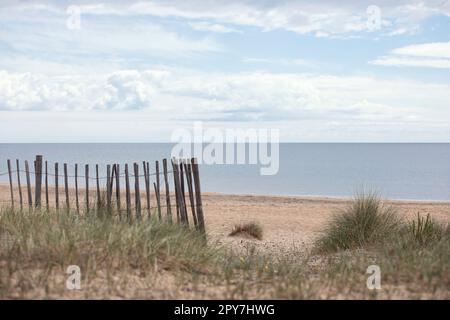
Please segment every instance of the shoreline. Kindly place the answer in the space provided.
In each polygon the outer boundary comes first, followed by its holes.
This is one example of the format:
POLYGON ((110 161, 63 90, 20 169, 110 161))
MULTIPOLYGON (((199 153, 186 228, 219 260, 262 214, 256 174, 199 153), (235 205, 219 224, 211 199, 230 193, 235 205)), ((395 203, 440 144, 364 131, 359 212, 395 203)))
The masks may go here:
MULTIPOLYGON (((209 196, 234 197, 261 198, 286 199, 310 201, 335 202, 347 202, 352 200, 354 196, 342 196, 324 195, 302 194, 302 195, 276 194, 243 193, 231 193, 212 191, 202 191, 202 195, 209 196)), ((382 200, 391 203, 416 204, 441 204, 445 205, 450 204, 450 198, 446 200, 422 199, 413 199, 391 198, 380 196, 382 200)), ((9 182, 0 181, 0 199, 4 200, 9 197, 9 182), (5 197, 5 192, 4 188, 7 188, 7 194, 5 197)), ((71 191, 75 190, 74 186, 69 186, 69 190, 71 191)), ((22 190, 26 190, 26 185, 22 184, 22 190)), ((63 193, 63 186, 60 186, 60 192, 63 193)), ((49 188, 54 188, 54 184, 50 184, 49 188)), ((13 186, 15 190, 17 187, 16 183, 13 186)), ((83 188, 79 188, 79 190, 83 190, 83 188)))
MULTIPOLYGON (((318 201, 341 202, 347 202, 352 200, 354 196, 343 196, 321 195, 310 195, 306 194, 302 195, 287 195, 269 194, 235 193, 215 192, 211 192, 205 191, 201 194, 210 195, 237 197, 259 197, 295 199, 304 200, 318 201)), ((450 204, 450 198, 447 200, 421 199, 412 199, 392 198, 388 198, 380 196, 382 200, 386 201, 390 203, 409 203, 416 204, 414 203, 427 204, 450 204)))

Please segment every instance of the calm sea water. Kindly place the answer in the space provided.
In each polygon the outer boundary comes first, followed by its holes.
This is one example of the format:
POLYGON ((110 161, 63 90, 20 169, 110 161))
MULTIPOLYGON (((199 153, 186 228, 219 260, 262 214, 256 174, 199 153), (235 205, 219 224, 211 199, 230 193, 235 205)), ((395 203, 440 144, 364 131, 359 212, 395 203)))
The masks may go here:
MULTIPOLYGON (((202 187, 204 191, 231 193, 289 195, 350 196, 363 186, 378 190, 383 196, 395 199, 450 200, 450 144, 332 144, 322 143, 317 144, 288 143, 280 145, 280 165, 278 174, 273 176, 260 176, 258 165, 201 165, 202 187)), ((50 163, 54 162, 100 164, 104 172, 104 165, 111 162, 126 163, 158 160, 170 156, 171 144, 0 144, 0 172, 6 172, 6 158, 33 161, 36 154, 42 154, 50 163)), ((7 181, 7 176, 1 176, 0 181, 7 181)), ((73 173, 72 167, 69 173, 73 173)))

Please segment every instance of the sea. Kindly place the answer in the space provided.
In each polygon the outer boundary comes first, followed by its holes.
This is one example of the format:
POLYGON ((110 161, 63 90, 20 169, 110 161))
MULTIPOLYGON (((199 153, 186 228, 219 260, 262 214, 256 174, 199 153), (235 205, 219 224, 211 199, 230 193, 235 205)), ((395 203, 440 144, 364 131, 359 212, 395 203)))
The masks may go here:
MULTIPOLYGON (((279 148, 279 156, 273 154, 272 162, 277 164, 277 173, 270 175, 261 175, 261 162, 250 164, 212 164, 200 163, 200 173, 202 191, 234 194, 313 196, 350 197, 364 190, 376 191, 383 197, 393 199, 429 200, 450 201, 450 144, 444 143, 280 143, 279 148)), ((90 175, 94 176, 94 165, 99 164, 102 176, 106 175, 106 164, 117 163, 123 168, 123 164, 146 161, 150 162, 151 172, 154 172, 154 161, 170 157, 174 145, 169 143, 35 143, 31 144, 19 143, 0 144, 0 182, 8 182, 7 167, 7 159, 12 159, 13 171, 19 158, 22 171, 24 167, 24 160, 28 160, 31 168, 36 154, 42 155, 48 163, 51 173, 55 162, 60 163, 60 174, 63 170, 62 163, 68 163, 69 175, 73 175, 75 162, 79 164, 81 175, 84 174, 84 164, 90 164, 90 175)), ((252 147, 247 145, 247 151, 252 147)), ((51 176, 50 183, 54 180, 51 176)))

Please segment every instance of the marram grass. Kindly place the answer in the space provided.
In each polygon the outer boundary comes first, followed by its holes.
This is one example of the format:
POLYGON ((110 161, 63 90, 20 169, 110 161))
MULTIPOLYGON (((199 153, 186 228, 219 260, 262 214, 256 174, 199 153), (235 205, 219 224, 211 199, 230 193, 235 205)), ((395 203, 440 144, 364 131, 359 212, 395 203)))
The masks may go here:
POLYGON ((392 209, 387 210, 374 198, 360 199, 346 210, 347 219, 355 218, 357 222, 344 221, 350 235, 342 235, 342 228, 332 236, 346 238, 332 250, 349 249, 333 255, 293 251, 285 256, 272 252, 264 253, 251 246, 247 252, 235 251, 217 243, 193 230, 156 221, 127 221, 94 214, 80 218, 76 213, 35 211, 22 213, 7 209, 0 210, 0 298, 97 298, 190 299, 261 299, 374 298, 374 293, 366 288, 366 267, 371 264, 381 265, 383 289, 375 294, 382 298, 449 298, 450 250, 450 235, 448 230, 430 218, 421 218, 408 224, 395 217, 391 219, 392 209), (83 289, 75 292, 65 289, 66 269, 70 265, 79 265, 82 271, 83 289), (398 231, 382 239, 385 229, 398 231), (391 229, 383 224, 389 221, 395 222, 395 228, 391 229), (370 218, 358 216, 362 212, 369 212, 370 218), (440 234, 431 238, 427 234, 440 234), (358 252, 351 248, 364 248, 358 252), (348 225, 358 226, 353 230, 348 225))
POLYGON ((178 225, 165 223, 155 220, 130 222, 116 218, 100 217, 94 214, 85 216, 79 216, 64 210, 48 212, 44 211, 24 212, 5 209, 0 214, 0 236, 2 240, 0 254, 0 259, 4 258, 13 259, 17 262, 38 261, 44 262, 48 265, 64 265, 76 263, 88 268, 109 265, 113 265, 118 268, 128 266, 145 266, 152 265, 156 260, 166 268, 179 267, 190 269, 214 257, 217 252, 206 245, 205 239, 203 235, 193 230, 189 230, 178 225))
POLYGON ((401 223, 393 207, 385 205, 378 195, 372 191, 368 193, 358 193, 355 197, 343 211, 334 216, 325 229, 322 236, 317 241, 316 247, 319 252, 333 252, 341 250, 356 249, 382 242, 399 230, 401 223))

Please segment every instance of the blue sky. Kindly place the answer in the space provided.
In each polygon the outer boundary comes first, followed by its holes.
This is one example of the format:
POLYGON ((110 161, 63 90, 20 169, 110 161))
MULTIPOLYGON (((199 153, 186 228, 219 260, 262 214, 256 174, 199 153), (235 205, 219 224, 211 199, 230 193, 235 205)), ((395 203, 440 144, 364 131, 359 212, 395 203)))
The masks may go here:
POLYGON ((7 1, 0 1, 0 116, 4 122, 0 129, 0 142, 123 142, 168 141, 173 130, 180 127, 192 127, 194 121, 203 120, 206 127, 256 127, 279 128, 282 141, 313 142, 338 141, 361 141, 450 142, 450 1, 250 1, 73 1, 7 1))

